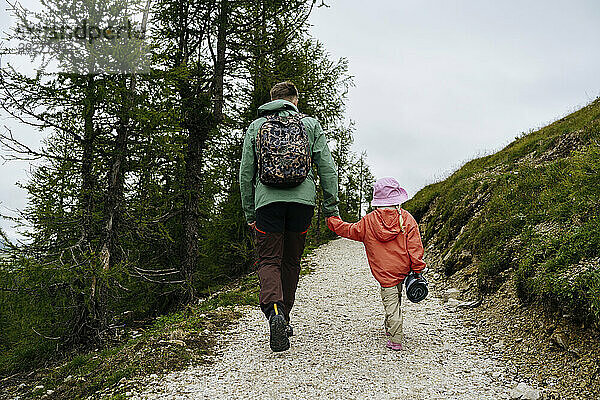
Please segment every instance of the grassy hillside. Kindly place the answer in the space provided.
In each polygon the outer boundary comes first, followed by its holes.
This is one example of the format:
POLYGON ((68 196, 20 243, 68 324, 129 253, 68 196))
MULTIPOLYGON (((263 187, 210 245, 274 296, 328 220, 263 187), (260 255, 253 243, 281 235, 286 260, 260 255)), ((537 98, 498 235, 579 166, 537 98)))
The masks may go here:
POLYGON ((506 279, 514 279, 519 298, 525 302, 540 301, 552 309, 571 315, 578 322, 600 326, 600 98, 588 106, 537 131, 520 137, 498 153, 470 161, 444 181, 427 186, 404 205, 420 223, 424 242, 429 251, 439 257, 441 266, 448 277, 466 268, 476 268, 478 290, 483 293, 493 292, 506 279))

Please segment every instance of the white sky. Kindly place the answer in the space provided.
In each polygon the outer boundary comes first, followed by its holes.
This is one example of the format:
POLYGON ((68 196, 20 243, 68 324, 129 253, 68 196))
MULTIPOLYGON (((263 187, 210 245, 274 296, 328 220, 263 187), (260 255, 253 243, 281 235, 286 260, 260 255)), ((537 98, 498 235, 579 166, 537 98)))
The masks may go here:
POLYGON ((370 165, 376 177, 395 176, 412 197, 423 186, 436 180, 475 156, 499 150, 522 132, 541 126, 585 104, 600 94, 600 1, 425 0, 404 1, 398 0, 325 0, 331 8, 319 7, 311 19, 313 33, 335 57, 346 57, 356 85, 349 93, 349 117, 356 121, 355 151, 367 150, 370 165))
MULTIPOLYGON (((330 7, 317 8, 310 20, 314 36, 323 42, 333 57, 348 57, 356 86, 349 92, 348 117, 355 121, 357 128, 354 149, 358 152, 367 151, 370 164, 376 177, 395 176, 412 196, 422 187, 442 177, 473 157, 500 149, 522 132, 541 126, 582 106, 600 94, 600 2, 596 0, 583 1, 521 0, 436 0, 325 0, 330 7)), ((14 185, 25 180, 28 167, 25 163, 0 164, 0 212, 24 207, 26 194, 14 185)), ((29 129, 16 128, 14 132, 31 144, 41 136, 29 129)), ((4 0, 0 0, 0 31, 5 31, 10 24, 4 0)), ((0 220, 0 226, 10 232, 10 223, 0 220)), ((0 125, 9 124, 15 126, 0 115, 0 125)))

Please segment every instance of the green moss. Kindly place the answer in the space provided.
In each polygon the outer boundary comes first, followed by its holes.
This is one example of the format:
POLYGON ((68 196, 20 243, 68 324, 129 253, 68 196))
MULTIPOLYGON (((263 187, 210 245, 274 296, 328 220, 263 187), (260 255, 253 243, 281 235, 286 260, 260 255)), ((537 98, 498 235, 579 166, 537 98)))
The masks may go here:
MULTIPOLYGON (((183 368, 191 362, 208 353, 212 343, 210 335, 206 335, 205 330, 213 331, 224 328, 239 315, 230 308, 239 305, 258 305, 259 282, 255 273, 242 278, 229 290, 225 290, 198 306, 188 306, 181 310, 158 317, 150 324, 144 327, 137 328, 138 337, 123 340, 117 344, 94 351, 77 353, 65 358, 60 366, 40 371, 38 381, 45 386, 33 395, 38 396, 50 389, 55 391, 53 398, 62 399, 84 398, 104 389, 113 388, 124 379, 183 368), (174 336, 186 343, 185 347, 168 341, 174 336)), ((126 397, 117 391, 110 399, 122 399, 126 397)), ((302 274, 310 273, 311 267, 307 263, 303 267, 302 274)), ((33 355, 23 355, 28 358, 33 355)))

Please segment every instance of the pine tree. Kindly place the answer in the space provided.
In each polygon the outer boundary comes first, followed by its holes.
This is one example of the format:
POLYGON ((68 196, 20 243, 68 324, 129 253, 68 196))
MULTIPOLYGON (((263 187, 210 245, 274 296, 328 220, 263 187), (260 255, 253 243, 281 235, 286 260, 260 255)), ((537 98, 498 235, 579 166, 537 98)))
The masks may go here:
MULTIPOLYGON (((0 141, 11 160, 39 160, 29 180, 22 185, 28 195, 28 203, 15 220, 25 238, 23 243, 8 243, 0 272, 0 321, 3 325, 0 347, 22 346, 19 351, 7 355, 7 369, 38 362, 56 351, 56 341, 66 349, 78 344, 104 343, 114 332, 114 327, 134 318, 155 316, 202 295, 205 289, 247 273, 252 267, 252 243, 241 209, 237 175, 244 132, 260 105, 268 101, 271 85, 287 79, 294 81, 301 91, 300 109, 320 120, 335 150, 342 187, 355 203, 354 190, 363 190, 368 180, 366 174, 360 186, 351 181, 353 157, 351 150, 352 128, 343 128, 346 92, 351 85, 346 59, 333 60, 318 41, 308 35, 307 19, 316 4, 313 0, 257 1, 206 0, 193 3, 177 0, 160 0, 148 11, 149 2, 121 4, 152 17, 147 49, 136 42, 98 48, 112 57, 120 50, 131 57, 147 51, 149 64, 134 66, 126 56, 122 63, 131 69, 115 73, 97 59, 93 64, 84 45, 74 60, 58 57, 66 72, 57 75, 42 71, 31 78, 8 66, 0 71, 0 106, 17 120, 41 130, 48 136, 37 150, 25 145, 9 131, 0 135, 0 141), (19 359, 17 354, 36 354, 38 358, 19 359)), ((47 9, 36 17, 43 21, 71 4, 50 0, 47 9)), ((312 231, 325 238, 324 223, 319 207, 312 231)), ((88 3, 96 13, 118 2, 88 3)), ((358 205, 349 203, 347 195, 341 207, 357 214, 358 205)), ((74 17, 85 18, 84 10, 75 8, 74 17)))

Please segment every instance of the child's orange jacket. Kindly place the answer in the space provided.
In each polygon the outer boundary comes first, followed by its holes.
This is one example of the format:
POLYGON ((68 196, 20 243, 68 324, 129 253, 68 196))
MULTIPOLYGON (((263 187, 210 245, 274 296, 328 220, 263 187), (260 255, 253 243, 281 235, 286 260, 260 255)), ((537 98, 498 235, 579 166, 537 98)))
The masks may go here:
POLYGON ((358 223, 346 223, 338 217, 331 217, 327 219, 328 227, 338 235, 364 243, 369 264, 373 275, 382 287, 392 287, 401 283, 410 271, 421 272, 427 266, 423 260, 424 250, 420 236, 418 225, 413 216, 406 210, 400 209, 404 223, 404 233, 400 226, 398 210, 391 208, 379 208, 363 217, 358 223))

